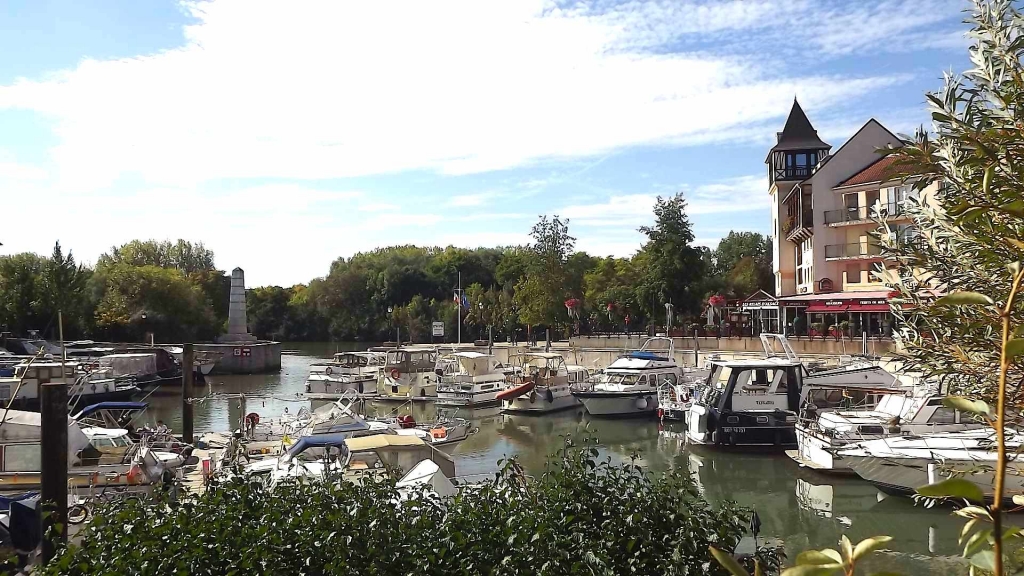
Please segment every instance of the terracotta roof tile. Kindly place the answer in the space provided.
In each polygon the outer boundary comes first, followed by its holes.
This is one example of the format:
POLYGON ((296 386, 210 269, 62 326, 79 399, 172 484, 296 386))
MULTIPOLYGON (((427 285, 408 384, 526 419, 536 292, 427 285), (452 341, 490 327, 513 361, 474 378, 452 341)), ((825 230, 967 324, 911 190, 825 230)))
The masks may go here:
POLYGON ((837 185, 836 188, 870 183, 887 181, 895 178, 892 167, 896 159, 895 155, 888 155, 877 160, 859 172, 837 185))

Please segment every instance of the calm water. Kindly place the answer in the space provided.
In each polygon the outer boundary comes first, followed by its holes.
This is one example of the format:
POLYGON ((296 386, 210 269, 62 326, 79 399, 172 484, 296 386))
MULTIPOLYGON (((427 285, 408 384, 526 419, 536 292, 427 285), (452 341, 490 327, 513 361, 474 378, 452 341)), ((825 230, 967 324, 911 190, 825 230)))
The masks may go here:
MULTIPOLYGON (((871 485, 856 479, 837 479, 801 469, 783 455, 718 452, 687 446, 681 439, 682 426, 666 425, 662 430, 656 421, 591 419, 579 411, 536 417, 502 415, 494 408, 459 415, 473 420, 481 430, 457 447, 454 455, 460 476, 493 472, 500 458, 516 455, 531 473, 541 473, 547 456, 561 447, 565 434, 591 434, 600 440, 605 456, 624 461, 636 452, 642 463, 657 473, 673 468, 688 473, 711 502, 731 500, 756 509, 762 521, 762 535, 782 538, 792 559, 801 549, 835 547, 841 534, 846 533, 854 542, 869 536, 887 534, 896 538, 884 559, 886 568, 913 575, 967 574, 965 566, 955 557, 958 552, 957 539, 962 523, 949 515, 950 509, 924 509, 906 498, 882 497, 871 485)), ((297 352, 283 356, 281 373, 245 376, 212 376, 207 394, 242 393, 254 395, 243 403, 238 399, 213 398, 195 407, 195 432, 220 431, 238 427, 242 414, 254 411, 264 416, 277 416, 287 409, 293 412, 310 403, 288 398, 303 391, 310 364, 339 350, 360 348, 357 344, 302 344, 285 344, 297 352)), ((180 388, 167 388, 152 394, 147 415, 151 422, 159 418, 174 429, 180 429, 181 413, 180 388)), ((435 412, 433 404, 419 404, 401 409, 420 420, 431 418, 435 412)), ((370 407, 380 413, 394 409, 394 404, 370 407)))

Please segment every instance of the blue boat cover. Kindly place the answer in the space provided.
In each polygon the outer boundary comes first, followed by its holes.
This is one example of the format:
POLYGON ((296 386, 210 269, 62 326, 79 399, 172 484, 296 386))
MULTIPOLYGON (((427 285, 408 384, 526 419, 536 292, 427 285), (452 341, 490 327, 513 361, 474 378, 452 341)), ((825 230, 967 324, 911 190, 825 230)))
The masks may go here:
POLYGON ((636 351, 628 354, 627 353, 627 357, 637 359, 650 360, 665 361, 669 361, 665 356, 659 356, 652 352, 648 351, 636 351))
POLYGON ((77 414, 71 418, 77 420, 83 417, 88 416, 102 410, 143 410, 147 408, 148 404, 144 402, 102 402, 90 405, 85 407, 77 414))
POLYGON ((298 441, 289 448, 285 454, 289 457, 293 457, 303 452, 308 448, 325 447, 343 447, 350 434, 343 432, 326 434, 316 434, 300 437, 298 441))
POLYGON ((32 491, 19 494, 9 495, 0 495, 0 510, 6 511, 10 509, 12 503, 15 502, 20 501, 38 496, 40 493, 36 491, 32 491))

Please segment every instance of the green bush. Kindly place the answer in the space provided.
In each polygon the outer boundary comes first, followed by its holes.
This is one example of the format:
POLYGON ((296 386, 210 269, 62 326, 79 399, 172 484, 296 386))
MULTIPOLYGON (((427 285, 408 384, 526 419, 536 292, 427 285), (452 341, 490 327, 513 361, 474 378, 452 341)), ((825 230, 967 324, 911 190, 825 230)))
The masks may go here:
POLYGON ((595 461, 598 452, 588 440, 574 448, 568 439, 565 454, 552 458, 542 476, 526 480, 516 460, 506 461, 492 479, 447 501, 426 493, 400 502, 393 477, 367 476, 359 484, 335 481, 280 484, 271 490, 258 480, 238 478, 216 485, 203 494, 173 504, 118 502, 94 515, 80 542, 62 551, 41 573, 89 575, 97 574, 152 575, 177 574, 445 574, 728 574, 710 559, 709 546, 729 550, 739 541, 745 523, 742 510, 730 504, 714 508, 701 498, 686 475, 673 472, 656 478, 633 462, 621 465, 595 461))

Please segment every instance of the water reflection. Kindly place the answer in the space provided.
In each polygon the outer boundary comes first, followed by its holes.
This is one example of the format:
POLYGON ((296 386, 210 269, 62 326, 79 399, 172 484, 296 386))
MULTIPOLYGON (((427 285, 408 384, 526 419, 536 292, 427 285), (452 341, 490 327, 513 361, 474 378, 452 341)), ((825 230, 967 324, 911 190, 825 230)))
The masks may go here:
MULTIPOLYGON (((879 534, 892 534, 894 552, 886 552, 867 567, 866 573, 884 568, 910 575, 967 574, 966 565, 958 558, 957 538, 963 523, 949 515, 949 509, 925 509, 902 497, 882 497, 871 485, 856 478, 835 478, 804 470, 782 455, 719 452, 686 445, 681 427, 667 426, 663 429, 655 421, 591 419, 580 410, 538 416, 501 414, 498 408, 458 412, 479 427, 479 432, 460 444, 453 454, 459 475, 493 474, 500 459, 516 455, 530 475, 542 473, 548 456, 562 449, 567 434, 579 438, 586 433, 600 441, 600 456, 620 463, 636 456, 639 463, 658 473, 674 469, 688 474, 711 502, 730 500, 756 509, 762 521, 762 535, 782 539, 791 558, 800 550, 835 546, 841 534, 846 534, 854 541, 879 534)), ((217 398, 197 405, 195 413, 196 432, 234 428, 247 411, 272 416, 307 405, 288 398, 303 391, 310 364, 341 349, 360 349, 366 346, 314 345, 286 345, 301 352, 284 356, 280 374, 212 377, 207 392, 251 394, 247 400, 217 398)), ((174 428, 180 428, 181 389, 171 387, 151 396, 150 422, 160 418, 174 428)), ((433 403, 402 404, 374 402, 366 406, 371 414, 409 414, 419 421, 429 421, 437 415, 433 403)))

